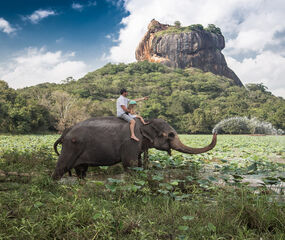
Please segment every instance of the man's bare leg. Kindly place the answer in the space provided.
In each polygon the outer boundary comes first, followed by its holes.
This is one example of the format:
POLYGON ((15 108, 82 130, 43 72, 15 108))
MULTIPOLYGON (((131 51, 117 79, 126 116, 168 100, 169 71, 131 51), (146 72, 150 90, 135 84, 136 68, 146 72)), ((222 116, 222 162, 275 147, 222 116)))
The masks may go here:
POLYGON ((135 140, 135 141, 139 141, 139 139, 135 136, 134 132, 135 122, 136 124, 135 120, 131 120, 130 123, 131 138, 135 140))

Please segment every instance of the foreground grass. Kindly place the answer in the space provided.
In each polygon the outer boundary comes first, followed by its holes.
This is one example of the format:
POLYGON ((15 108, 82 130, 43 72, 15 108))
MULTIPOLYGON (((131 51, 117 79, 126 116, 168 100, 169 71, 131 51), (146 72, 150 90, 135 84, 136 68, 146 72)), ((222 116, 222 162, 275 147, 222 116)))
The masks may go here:
MULTIPOLYGON (((199 173, 207 166, 220 164, 222 170, 229 169, 229 175, 250 171, 255 173, 282 172, 282 163, 272 164, 273 159, 284 159, 283 137, 221 136, 219 142, 214 152, 194 156, 180 155, 176 153, 172 158, 159 152, 151 151, 151 170, 134 169, 133 174, 124 174, 120 166, 109 168, 94 168, 90 170, 86 181, 69 181, 65 184, 51 181, 50 174, 54 167, 57 158, 52 152, 52 143, 58 136, 0 136, 1 143, 0 162, 0 169, 7 171, 34 172, 38 175, 31 177, 23 177, 13 176, 0 178, 0 239, 261 239, 285 239, 285 202, 266 186, 258 187, 250 187, 237 180, 231 181, 229 185, 216 185, 217 181, 203 178, 199 173), (252 165, 252 161, 258 166, 254 169, 247 167, 252 165), (260 152, 259 147, 264 150, 260 152)), ((210 136, 183 136, 183 141, 189 143, 193 146, 203 145, 209 141, 210 136)))
MULTIPOLYGON (((48 177, 36 178, 31 184, 7 183, 7 190, 1 193, 0 235, 1 239, 219 239, 260 239, 284 239, 285 208, 284 203, 275 202, 271 197, 265 194, 254 195, 246 188, 233 189, 223 188, 214 188, 210 191, 204 191, 198 188, 191 190, 191 197, 184 200, 178 201, 169 196, 165 196, 152 191, 148 186, 140 190, 130 189, 118 189, 114 191, 106 191, 105 186, 98 182, 87 181, 83 185, 77 184, 69 186, 53 183, 48 177)), ((128 184, 135 186, 136 177, 129 177, 128 184)))

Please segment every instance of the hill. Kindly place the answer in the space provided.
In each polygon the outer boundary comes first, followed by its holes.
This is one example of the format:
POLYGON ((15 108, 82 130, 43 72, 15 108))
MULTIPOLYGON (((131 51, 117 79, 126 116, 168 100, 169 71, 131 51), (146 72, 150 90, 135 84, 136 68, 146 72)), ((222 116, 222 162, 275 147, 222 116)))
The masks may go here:
POLYGON ((263 84, 251 84, 244 87, 235 86, 234 80, 195 68, 171 69, 161 64, 144 61, 138 63, 124 64, 108 64, 76 81, 70 77, 64 84, 53 84, 47 83, 18 90, 11 89, 4 81, 0 82, 0 94, 1 98, 0 105, 0 132, 26 133, 31 132, 61 130, 75 122, 91 116, 115 115, 115 101, 119 94, 119 90, 123 87, 128 89, 130 98, 145 96, 150 96, 149 100, 139 103, 138 109, 143 118, 162 118, 169 122, 179 133, 210 133, 215 124, 225 118, 236 116, 254 117, 271 123, 277 128, 285 129, 285 100, 280 97, 274 97, 263 84))

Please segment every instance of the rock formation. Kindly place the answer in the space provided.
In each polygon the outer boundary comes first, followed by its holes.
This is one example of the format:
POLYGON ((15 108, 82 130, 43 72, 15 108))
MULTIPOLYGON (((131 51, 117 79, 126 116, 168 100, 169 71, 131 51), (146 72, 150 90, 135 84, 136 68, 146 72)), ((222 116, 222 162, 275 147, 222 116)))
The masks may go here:
POLYGON ((174 68, 183 68, 194 67, 220 75, 233 79, 236 85, 243 86, 243 84, 234 72, 229 68, 221 51, 225 46, 225 41, 223 35, 204 30, 195 30, 183 31, 178 33, 174 32, 166 32, 170 27, 174 28, 174 27, 166 24, 162 24, 153 19, 148 26, 148 30, 136 50, 136 58, 138 61, 142 61, 146 60, 152 62, 158 62, 174 68))

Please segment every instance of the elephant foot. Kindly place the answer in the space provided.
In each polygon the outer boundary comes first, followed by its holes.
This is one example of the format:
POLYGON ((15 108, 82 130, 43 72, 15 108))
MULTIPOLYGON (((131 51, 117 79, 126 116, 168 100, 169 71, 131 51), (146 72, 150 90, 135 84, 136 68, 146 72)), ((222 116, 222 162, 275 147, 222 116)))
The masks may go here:
POLYGON ((86 177, 86 173, 88 169, 88 165, 83 164, 81 165, 80 165, 76 167, 75 168, 76 174, 78 178, 83 179, 86 177))

